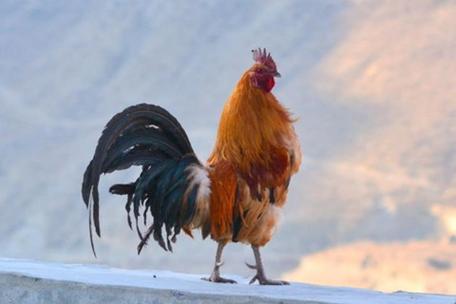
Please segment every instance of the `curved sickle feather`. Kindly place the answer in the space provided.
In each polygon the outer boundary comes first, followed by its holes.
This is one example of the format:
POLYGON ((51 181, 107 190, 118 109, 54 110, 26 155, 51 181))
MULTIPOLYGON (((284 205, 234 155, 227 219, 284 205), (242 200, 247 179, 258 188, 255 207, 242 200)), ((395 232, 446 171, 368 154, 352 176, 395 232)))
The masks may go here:
MULTIPOLYGON (((92 220, 95 227, 96 234, 100 237, 99 208, 99 198, 98 185, 101 174, 128 167, 134 164, 144 164, 148 161, 139 159, 139 155, 128 160, 123 159, 113 167, 113 162, 124 154, 127 155, 129 147, 134 148, 140 146, 149 146, 153 149, 155 147, 159 150, 164 151, 168 154, 177 157, 189 153, 193 153, 192 147, 184 130, 177 120, 167 111, 159 106, 147 104, 139 104, 128 108, 112 117, 104 129, 97 145, 93 158, 87 167, 84 176, 81 190, 83 199, 91 214, 90 229, 92 225, 92 220), (91 197, 92 203, 88 204, 91 197), (112 153, 109 151, 114 147, 112 153), (129 134, 133 136, 123 136, 129 134), (120 142, 117 147, 116 142, 120 142)), ((90 230, 92 246, 93 249, 92 230, 90 230)))
POLYGON ((116 139, 130 130, 139 127, 147 127, 151 125, 158 127, 178 145, 180 149, 184 154, 193 152, 190 142, 184 130, 177 120, 167 111, 159 106, 147 104, 139 104, 128 108, 112 117, 104 129, 102 135, 99 140, 97 146, 92 162, 87 168, 84 181, 82 192, 84 201, 88 207, 88 201, 90 188, 97 185, 98 176, 101 172, 102 159, 114 143, 116 139))

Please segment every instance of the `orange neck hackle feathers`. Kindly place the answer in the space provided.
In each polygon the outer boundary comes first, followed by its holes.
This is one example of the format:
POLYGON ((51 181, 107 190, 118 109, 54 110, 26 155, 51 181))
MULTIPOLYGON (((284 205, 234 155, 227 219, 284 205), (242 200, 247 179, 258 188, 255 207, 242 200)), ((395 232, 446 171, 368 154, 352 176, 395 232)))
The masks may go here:
POLYGON ((222 160, 228 160, 234 165, 242 176, 247 179, 255 179, 254 184, 261 182, 271 185, 282 182, 289 160, 286 153, 284 139, 293 131, 291 124, 293 120, 290 114, 278 101, 273 94, 256 87, 252 84, 251 77, 258 63, 244 73, 225 105, 221 117, 214 150, 209 159, 210 165, 222 160))

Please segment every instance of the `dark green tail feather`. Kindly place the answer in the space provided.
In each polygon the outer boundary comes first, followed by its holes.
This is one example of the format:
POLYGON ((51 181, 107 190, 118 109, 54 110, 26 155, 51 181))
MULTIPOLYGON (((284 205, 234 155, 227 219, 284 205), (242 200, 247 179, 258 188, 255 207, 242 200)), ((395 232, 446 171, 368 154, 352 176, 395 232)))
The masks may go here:
MULTIPOLYGON (((133 209, 138 235, 141 241, 138 247, 138 254, 152 235, 164 250, 172 250, 171 242, 175 242, 176 236, 181 230, 183 225, 188 224, 196 210, 196 202, 199 185, 194 185, 192 189, 187 189, 190 185, 190 167, 195 166, 203 167, 194 154, 193 149, 184 130, 176 119, 164 109, 156 105, 140 104, 128 108, 117 114, 108 122, 99 140, 95 153, 84 174, 82 186, 82 197, 90 212, 89 230, 92 231, 91 223, 93 219, 96 233, 100 237, 99 212, 99 200, 98 185, 101 174, 110 173, 114 171, 127 169, 132 166, 143 166, 142 173, 134 183, 113 185, 110 189, 111 194, 127 195, 127 202, 125 208, 128 214, 128 225, 132 228, 129 210, 133 209), (152 214, 153 222, 143 236, 140 230, 138 222, 141 207, 143 216, 148 213, 152 214), (166 243, 161 232, 165 225, 166 243), (185 193, 189 193, 185 202, 183 201, 185 193), (94 200, 89 204, 90 197, 94 200)), ((90 233, 91 244, 94 253, 92 234, 90 233)))

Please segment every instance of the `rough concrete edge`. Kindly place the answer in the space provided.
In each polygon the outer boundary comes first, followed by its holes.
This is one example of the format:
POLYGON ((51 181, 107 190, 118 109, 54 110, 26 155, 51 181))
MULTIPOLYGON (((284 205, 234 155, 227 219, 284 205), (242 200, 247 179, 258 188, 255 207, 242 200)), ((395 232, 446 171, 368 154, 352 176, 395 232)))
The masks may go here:
POLYGON ((191 293, 173 289, 159 289, 97 284, 90 284, 71 281, 63 281, 50 279, 46 279, 14 273, 0 273, 0 302, 6 304, 20 303, 27 304, 49 304, 53 303, 86 304, 110 303, 135 304, 152 303, 156 304, 167 303, 213 303, 217 304, 228 303, 240 304, 251 303, 283 304, 287 303, 318 304, 337 304, 328 302, 268 298, 257 296, 228 295, 218 294, 191 293))

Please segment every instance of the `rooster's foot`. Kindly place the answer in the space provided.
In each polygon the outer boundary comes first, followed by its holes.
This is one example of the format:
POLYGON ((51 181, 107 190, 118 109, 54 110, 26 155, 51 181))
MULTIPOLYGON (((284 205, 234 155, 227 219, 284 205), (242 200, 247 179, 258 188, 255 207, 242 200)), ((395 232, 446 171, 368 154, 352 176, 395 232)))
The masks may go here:
POLYGON ((257 274, 250 280, 249 284, 253 284, 256 281, 258 281, 260 285, 289 285, 289 282, 281 280, 271 280, 267 278, 266 277, 261 267, 260 266, 260 270, 256 265, 248 264, 247 262, 246 264, 248 268, 257 270, 257 274))
POLYGON ((254 282, 258 280, 259 284, 262 285, 289 285, 289 282, 281 280, 270 280, 263 276, 259 276, 257 273, 251 280, 249 283, 249 284, 253 284, 254 282))
POLYGON ((219 274, 212 273, 210 277, 208 278, 202 278, 202 280, 205 280, 210 282, 219 283, 227 283, 234 284, 238 283, 234 280, 229 279, 221 277, 219 274))

